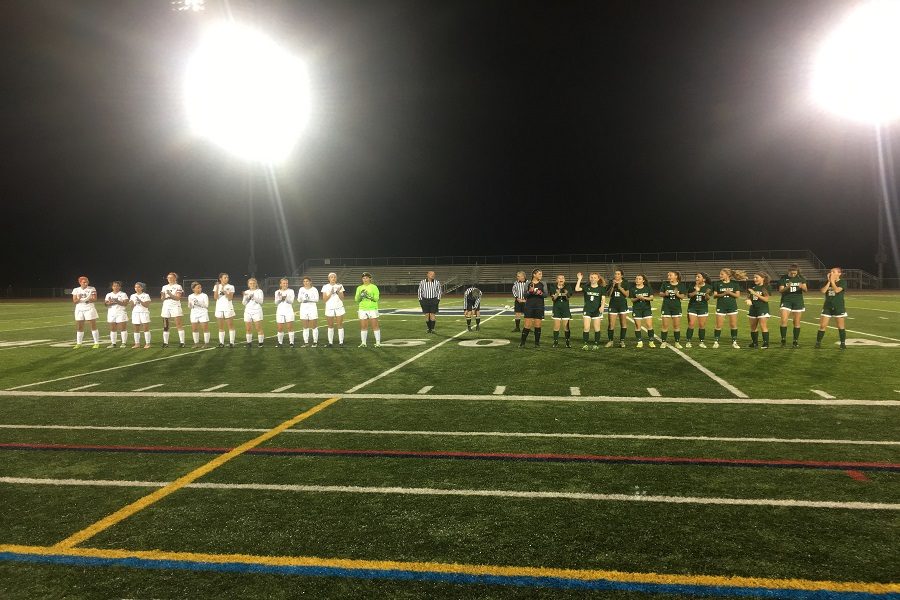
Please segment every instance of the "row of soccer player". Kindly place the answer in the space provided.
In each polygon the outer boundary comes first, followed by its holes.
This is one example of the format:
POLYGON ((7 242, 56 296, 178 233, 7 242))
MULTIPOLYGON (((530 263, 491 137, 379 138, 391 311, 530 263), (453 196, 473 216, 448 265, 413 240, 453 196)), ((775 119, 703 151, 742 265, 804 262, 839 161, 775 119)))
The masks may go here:
MULTIPOLYGON (((704 273, 695 273, 693 285, 684 283, 680 272, 670 271, 658 291, 651 288, 646 276, 638 273, 630 284, 622 271, 616 270, 608 284, 598 272, 590 273, 587 283, 579 272, 573 291, 562 274, 554 282, 545 286, 542 272, 535 268, 529 281, 521 270, 512 289, 515 302, 515 331, 521 331, 520 347, 524 347, 530 332, 534 331, 535 345, 539 345, 546 298, 552 300, 553 346, 559 346, 560 329, 564 331, 565 345, 570 346, 570 298, 573 292, 583 294, 583 350, 597 349, 601 342, 601 323, 604 312, 608 314, 606 347, 614 346, 614 330, 617 323, 620 329, 618 345, 624 347, 629 318, 633 321, 637 348, 644 347, 643 332, 647 333, 649 347, 655 347, 652 303, 658 295, 661 299, 661 347, 667 347, 670 328, 673 332, 675 348, 682 348, 681 339, 682 301, 687 300, 688 323, 685 346, 691 348, 695 329, 698 333, 699 347, 706 348, 705 338, 710 299, 715 299, 715 323, 713 347, 718 349, 723 326, 728 322, 732 347, 738 348, 738 302, 745 290, 751 336, 750 348, 769 348, 769 303, 774 287, 780 293, 781 345, 786 347, 788 324, 793 323, 793 347, 799 347, 801 315, 805 310, 804 293, 808 291, 808 282, 794 263, 786 274, 773 283, 768 273, 757 272, 750 278, 741 270, 722 269, 716 282, 704 273), (592 328, 594 333, 593 345, 589 340, 592 328), (524 328, 520 329, 520 322, 524 316, 524 328)), ((827 282, 819 289, 825 296, 815 345, 819 348, 831 318, 836 318, 841 349, 846 349, 844 283, 840 266, 828 271, 827 282)))
MULTIPOLYGON (((327 284, 318 291, 307 276, 303 280, 303 286, 294 292, 287 279, 281 279, 279 288, 274 295, 278 346, 283 347, 285 333, 292 348, 295 343, 295 302, 299 302, 299 313, 303 326, 303 346, 318 346, 318 301, 324 301, 328 340, 327 347, 335 346, 335 330, 338 348, 344 346, 345 287, 337 281, 336 273, 329 273, 327 284)), ((141 348, 140 338, 143 333, 144 348, 151 348, 150 307, 152 300, 143 282, 134 283, 134 293, 129 296, 122 289, 121 282, 115 281, 103 302, 108 307, 107 320, 110 327, 110 348, 116 348, 119 337, 124 348, 128 341, 127 324, 129 320, 127 307, 131 307, 130 318, 134 343, 131 348, 141 348)), ((93 348, 99 348, 100 340, 96 323, 98 315, 95 305, 97 292, 85 275, 78 279, 79 286, 72 290, 72 300, 75 306, 76 349, 82 347, 86 323, 93 337, 93 348)), ((231 284, 227 273, 221 273, 212 291, 215 317, 218 323, 219 348, 227 346, 233 348, 235 343, 234 306, 235 287, 231 284)), ((361 347, 367 347, 368 331, 372 330, 376 347, 380 347, 381 333, 378 318, 379 288, 373 284, 369 273, 363 273, 362 284, 355 289, 354 299, 357 303, 361 335, 361 347)), ((167 275, 167 282, 161 289, 163 328, 163 348, 168 347, 170 326, 174 325, 179 339, 179 348, 185 346, 182 302, 185 290, 177 283, 178 275, 173 272, 167 275)), ((264 346, 263 319, 264 295, 255 278, 250 278, 241 296, 247 348, 252 346, 254 328, 258 346, 264 346)), ((209 320, 210 299, 199 282, 191 283, 192 292, 187 298, 194 347, 204 347, 210 343, 209 320)))

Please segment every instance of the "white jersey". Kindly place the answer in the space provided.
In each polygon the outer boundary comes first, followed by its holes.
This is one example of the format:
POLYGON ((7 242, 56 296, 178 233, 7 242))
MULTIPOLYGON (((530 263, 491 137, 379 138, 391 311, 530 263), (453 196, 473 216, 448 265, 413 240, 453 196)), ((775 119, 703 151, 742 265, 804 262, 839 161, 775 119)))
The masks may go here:
POLYGON ((149 307, 137 303, 140 302, 150 302, 151 299, 148 293, 143 292, 139 294, 135 293, 130 296, 129 301, 133 308, 133 313, 142 314, 149 314, 149 307))
POLYGON ((230 284, 224 284, 224 285, 217 283, 213 289, 213 295, 215 298, 215 308, 216 312, 233 312, 233 304, 232 300, 228 298, 227 294, 234 294, 235 290, 234 286, 230 284))
POLYGON ((323 296, 326 294, 331 294, 325 302, 325 306, 326 310, 335 310, 344 307, 343 300, 339 297, 339 292, 345 291, 343 285, 339 283, 333 284, 330 283, 323 286, 321 291, 323 296))
POLYGON ((300 303, 302 308, 303 304, 316 304, 319 300, 319 294, 317 289, 313 287, 308 288, 302 287, 298 289, 297 298, 300 303))
POLYGON ((258 289, 244 291, 242 298, 242 302, 246 307, 245 311, 252 312, 261 311, 264 299, 264 295, 262 289, 256 288, 258 289))
POLYGON ((181 302, 177 294, 183 294, 183 289, 181 285, 177 284, 168 284, 163 286, 161 291, 163 299, 163 311, 181 309, 181 302))
POLYGON ((96 289, 90 285, 86 287, 77 287, 72 290, 72 294, 73 298, 77 299, 77 303, 75 307, 76 312, 86 312, 94 309, 94 302, 92 299, 96 294, 96 289))
POLYGON ((292 310, 292 305, 295 300, 295 292, 289 288, 284 290, 279 289, 275 291, 274 297, 274 301, 277 307, 280 309, 284 307, 292 310))
POLYGON ((108 318, 119 317, 126 316, 126 307, 118 302, 128 302, 129 299, 127 294, 122 291, 116 292, 118 293, 110 292, 105 297, 105 302, 113 302, 108 307, 108 318))
POLYGON ((201 292, 200 294, 196 294, 192 293, 188 298, 188 304, 192 315, 201 313, 208 314, 209 302, 209 298, 207 294, 201 292))

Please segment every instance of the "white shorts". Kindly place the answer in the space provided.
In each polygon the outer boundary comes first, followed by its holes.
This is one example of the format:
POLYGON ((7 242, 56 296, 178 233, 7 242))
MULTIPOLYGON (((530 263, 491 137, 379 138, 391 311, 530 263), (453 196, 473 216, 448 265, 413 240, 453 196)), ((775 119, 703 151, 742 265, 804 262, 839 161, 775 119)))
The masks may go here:
POLYGON ((345 307, 341 306, 336 308, 330 308, 326 307, 325 312, 325 317, 333 317, 342 316, 346 314, 345 307))
POLYGON ((83 321, 98 320, 98 314, 95 307, 91 307, 87 309, 82 309, 76 308, 74 315, 75 321, 83 321))
POLYGON ((373 319, 377 319, 379 316, 378 310, 358 310, 358 319, 360 320, 373 319))
POLYGON ((162 310, 161 315, 162 318, 174 318, 183 316, 183 311, 180 305, 176 307, 166 308, 165 306, 162 310))
POLYGON ((232 308, 225 309, 221 310, 217 309, 215 312, 215 317, 218 319, 226 319, 235 317, 235 312, 232 306, 232 308))
POLYGON ((279 305, 276 311, 276 323, 282 324, 296 321, 295 320, 295 314, 293 308, 287 306, 279 305))
POLYGON ((243 318, 246 323, 255 322, 261 322, 263 319, 263 310, 249 311, 249 310, 244 312, 243 318))
POLYGON ((304 303, 300 305, 300 320, 316 320, 318 317, 318 310, 315 304, 308 303, 304 303))
POLYGON ((209 323, 209 315, 208 310, 204 309, 192 309, 190 315, 190 323, 209 323))
POLYGON ((146 324, 150 323, 150 311, 132 311, 132 321, 134 325, 146 324))
POLYGON ((109 324, 116 323, 128 323, 128 317, 126 311, 109 311, 107 317, 107 321, 109 324))

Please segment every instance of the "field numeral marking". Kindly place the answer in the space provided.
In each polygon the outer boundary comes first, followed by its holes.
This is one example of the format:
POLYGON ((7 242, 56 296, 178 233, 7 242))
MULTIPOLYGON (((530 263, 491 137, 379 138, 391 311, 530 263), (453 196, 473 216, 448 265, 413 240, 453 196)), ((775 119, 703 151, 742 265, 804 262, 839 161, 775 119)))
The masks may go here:
POLYGON ((821 397, 827 399, 833 399, 836 397, 822 390, 814 389, 809 390, 821 397))
POLYGON ((662 396, 660 392, 655 388, 651 387, 648 387, 647 390, 651 397, 660 397, 662 396))
POLYGON ((494 395, 502 395, 505 393, 506 387, 507 386, 496 386, 493 392, 494 395))
POLYGON ((203 392, 209 392, 224 388, 228 386, 230 384, 224 383, 201 390, 203 392))
POLYGON ((420 389, 417 393, 420 394, 426 394, 435 386, 425 386, 420 389))
POLYGON ((283 392, 296 386, 296 384, 289 384, 272 390, 272 393, 278 393, 283 392))
POLYGON ((89 384, 76 387, 69 389, 69 392, 82 390, 101 385, 98 383, 92 383, 94 384, 89 384))
POLYGON ((580 387, 577 387, 574 386, 570 387, 570 394, 573 396, 580 396, 581 392, 580 387))
POLYGON ((132 391, 137 392, 141 392, 160 387, 161 387, 165 384, 154 384, 147 386, 143 387, 132 390, 132 391))

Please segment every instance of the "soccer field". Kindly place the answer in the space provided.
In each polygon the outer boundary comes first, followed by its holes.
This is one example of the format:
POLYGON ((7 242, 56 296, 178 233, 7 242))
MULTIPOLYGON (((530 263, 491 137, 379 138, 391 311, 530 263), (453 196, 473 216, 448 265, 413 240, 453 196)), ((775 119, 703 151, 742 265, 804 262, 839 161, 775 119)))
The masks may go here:
MULTIPOLYGON (((485 311, 480 331, 467 332, 458 300, 445 299, 435 335, 428 335, 414 299, 382 299, 383 348, 359 348, 358 323, 348 311, 346 348, 275 348, 272 306, 266 305, 266 347, 161 349, 159 307, 152 308, 154 348, 108 348, 108 330, 101 313, 101 349, 75 348, 70 302, 0 302, 0 598, 372 597, 411 598, 656 598, 660 597, 897 598, 900 583, 900 294, 849 294, 848 350, 837 349, 837 330, 829 329, 821 350, 813 347, 822 297, 810 293, 798 350, 778 347, 778 318, 771 319, 772 349, 636 348, 631 330, 627 346, 581 351, 581 318, 573 319, 572 348, 552 348, 552 319, 544 320, 542 347, 519 349, 510 311, 485 311)), ((749 342, 746 313, 740 313, 740 341, 749 342)), ((483 305, 502 309, 509 299, 484 297, 483 305)))

